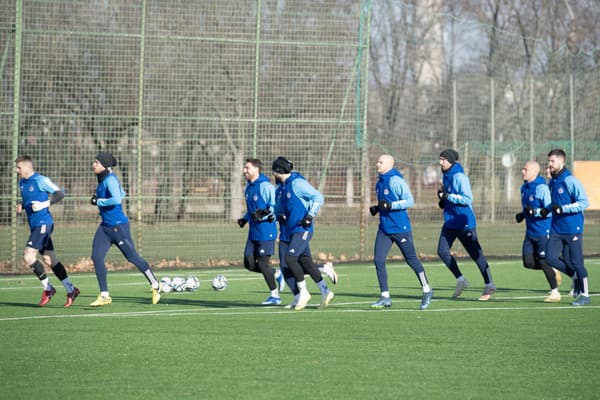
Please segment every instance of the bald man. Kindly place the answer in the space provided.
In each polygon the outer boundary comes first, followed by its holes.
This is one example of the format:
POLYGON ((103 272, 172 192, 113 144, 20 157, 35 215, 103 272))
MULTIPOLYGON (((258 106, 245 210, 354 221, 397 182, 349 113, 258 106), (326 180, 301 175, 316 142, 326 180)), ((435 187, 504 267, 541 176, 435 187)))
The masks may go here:
POLYGON ((370 208, 370 213, 374 216, 379 214, 379 225, 374 248, 374 261, 381 294, 379 300, 370 306, 378 310, 392 305, 388 284, 388 278, 386 266, 386 258, 394 242, 399 248, 407 263, 414 271, 423 290, 420 307, 421 311, 429 307, 433 294, 423 267, 415 252, 410 221, 407 210, 414 205, 414 199, 406 182, 400 172, 394 168, 394 160, 392 156, 385 154, 380 156, 376 164, 376 169, 378 173, 378 180, 376 184, 376 191, 378 203, 370 208))
POLYGON ((558 288, 556 272, 545 260, 552 216, 540 210, 549 208, 551 201, 550 191, 544 178, 540 176, 540 165, 535 161, 527 161, 521 171, 523 182, 520 190, 521 194, 522 211, 515 215, 516 223, 526 222, 526 232, 523 244, 522 253, 524 267, 530 269, 543 270, 551 290, 549 295, 543 300, 547 302, 558 302, 562 300, 558 288))

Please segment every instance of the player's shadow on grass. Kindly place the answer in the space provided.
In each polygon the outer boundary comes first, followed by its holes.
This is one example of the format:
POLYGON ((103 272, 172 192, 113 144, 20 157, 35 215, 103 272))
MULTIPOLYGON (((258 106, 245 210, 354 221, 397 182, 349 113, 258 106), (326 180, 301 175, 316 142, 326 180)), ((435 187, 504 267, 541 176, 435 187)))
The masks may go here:
MULTIPOLYGON (((256 304, 238 301, 216 300, 210 300, 194 298, 184 297, 167 296, 163 295, 160 301, 156 306, 165 305, 190 306, 198 306, 210 308, 222 308, 245 307, 256 307, 256 304)), ((125 303, 145 304, 153 306, 148 298, 128 296, 112 296, 113 303, 120 303, 127 304, 125 303)))
MULTIPOLYGON (((5 305, 5 306, 20 307, 32 308, 41 309, 46 307, 42 307, 35 303, 31 303, 13 302, 0 302, 0 306, 5 305)), ((62 309, 62 304, 61 307, 62 309)))

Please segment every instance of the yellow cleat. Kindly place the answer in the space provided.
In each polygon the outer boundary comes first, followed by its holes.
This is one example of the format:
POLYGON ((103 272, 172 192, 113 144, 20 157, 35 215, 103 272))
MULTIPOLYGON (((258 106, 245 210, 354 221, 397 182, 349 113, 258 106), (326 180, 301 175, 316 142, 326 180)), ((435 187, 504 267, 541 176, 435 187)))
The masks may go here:
POLYGON ((91 303, 90 302, 90 306, 97 307, 108 305, 112 303, 112 298, 109 296, 105 297, 101 295, 98 295, 97 299, 91 303))
POLYGON ((163 285, 159 283, 159 288, 157 289, 152 288, 152 304, 156 304, 160 301, 161 295, 160 296, 161 289, 161 285, 163 285))
POLYGON ((549 296, 544 299, 544 302, 560 302, 561 300, 561 296, 559 292, 550 292, 549 296))

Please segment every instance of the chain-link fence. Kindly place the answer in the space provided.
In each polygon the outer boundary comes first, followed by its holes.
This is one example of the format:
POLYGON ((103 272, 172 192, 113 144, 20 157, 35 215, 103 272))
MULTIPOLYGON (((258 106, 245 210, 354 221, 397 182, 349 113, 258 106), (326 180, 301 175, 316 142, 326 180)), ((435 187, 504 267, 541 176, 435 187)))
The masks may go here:
MULTIPOLYGON (((248 156, 262 159, 269 174, 271 160, 282 154, 290 159, 304 176, 325 194, 326 204, 317 220, 314 255, 339 260, 369 259, 378 221, 364 213, 373 198, 373 165, 379 153, 391 153, 410 183, 417 205, 411 213, 418 247, 424 255, 434 255, 441 217, 434 196, 441 175, 435 163, 442 148, 457 147, 472 180, 483 245, 490 238, 489 255, 520 254, 520 244, 510 220, 519 206, 520 164, 531 157, 542 161, 550 147, 564 147, 571 160, 600 160, 600 73, 597 67, 597 50, 569 52, 567 48, 549 49, 545 42, 451 15, 434 0, 426 7, 399 2, 344 1, 212 0, 173 3, 153 0, 89 1, 0 0, 1 83, 0 102, 0 262, 16 270, 28 232, 26 221, 13 212, 18 196, 13 160, 24 153, 34 158, 36 170, 64 187, 67 197, 51 209, 57 225, 53 236, 58 255, 73 268, 89 265, 92 237, 98 224, 97 209, 88 203, 97 182, 90 166, 98 150, 110 150, 120 162, 116 170, 128 194, 126 208, 138 249, 154 266, 225 265, 240 260, 246 233, 233 223, 244 211, 242 166, 248 156)), ((589 212, 588 225, 598 224, 599 216, 589 212)), ((600 236, 598 230, 591 229, 589 244, 600 236)), ((115 250, 109 260, 123 262, 115 250)), ((587 253, 600 251, 587 245, 587 253)))

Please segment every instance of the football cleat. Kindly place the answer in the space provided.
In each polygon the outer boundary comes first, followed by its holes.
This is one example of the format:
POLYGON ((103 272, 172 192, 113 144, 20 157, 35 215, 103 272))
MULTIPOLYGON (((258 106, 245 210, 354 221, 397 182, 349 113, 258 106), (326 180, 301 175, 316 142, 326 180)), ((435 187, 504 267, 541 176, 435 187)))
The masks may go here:
POLYGON ((420 310, 424 310, 428 308, 430 305, 433 295, 433 289, 432 289, 428 292, 424 292, 422 298, 420 306, 420 310))
POLYGON ((306 306, 310 300, 311 296, 309 292, 305 289, 300 291, 297 304, 295 305, 294 309, 297 311, 303 310, 306 306))
POLYGON ((159 284, 159 288, 156 289, 152 288, 152 304, 156 304, 160 301, 161 297, 160 291, 161 293, 161 288, 162 284, 160 282, 159 284))
POLYGON ((559 292, 550 292, 549 296, 547 296, 544 300, 544 302, 560 302, 561 300, 561 296, 559 292))
POLYGON ((279 297, 269 296, 265 301, 261 302, 261 305, 277 305, 281 304, 281 298, 279 297))
POLYGON ((453 294, 452 293, 452 298, 456 298, 460 296, 462 294, 463 290, 469 286, 469 283, 467 279, 463 279, 465 280, 459 280, 457 281, 456 288, 453 294))
POLYGON ((90 302, 90 306, 97 307, 108 305, 112 303, 112 298, 109 296, 105 297, 100 294, 101 295, 98 295, 97 299, 91 303, 90 302))
POLYGON ((334 293, 333 292, 329 290, 326 294, 322 294, 321 297, 321 302, 319 307, 322 309, 326 308, 334 297, 334 293))
POLYGON ((49 302, 56 292, 56 290, 55 288, 51 286, 49 290, 44 290, 42 294, 42 296, 39 303, 39 306, 44 306, 49 302))
POLYGON ((331 262, 326 262, 323 266, 323 271, 326 275, 331 281, 334 285, 338 283, 338 277, 336 272, 331 262))
POLYGON ((289 304, 284 307, 286 309, 291 309, 295 307, 298 302, 299 298, 299 294, 295 295, 293 300, 292 303, 289 304))
POLYGON ((281 292, 284 290, 286 285, 284 276, 280 268, 275 271, 275 278, 277 282, 278 286, 278 291, 281 292))
POLYGON ((591 303, 590 298, 591 297, 583 295, 579 295, 573 303, 572 301, 572 305, 577 306, 587 305, 591 303))
POLYGON ((486 286, 483 291, 482 295, 477 299, 480 301, 488 301, 491 297, 494 292, 495 294, 496 289, 495 286, 486 286))
POLYGON ((78 288, 74 287, 72 292, 67 294, 67 299, 64 305, 64 307, 70 307, 78 296, 80 294, 80 290, 78 288))
POLYGON ((392 306, 392 301, 390 297, 387 297, 381 296, 375 303, 371 304, 370 308, 377 309, 388 308, 392 306))

